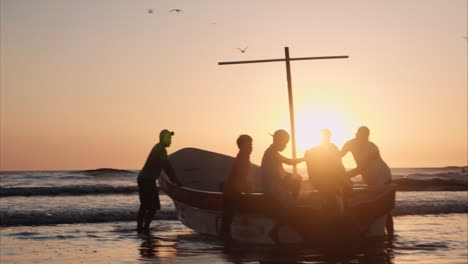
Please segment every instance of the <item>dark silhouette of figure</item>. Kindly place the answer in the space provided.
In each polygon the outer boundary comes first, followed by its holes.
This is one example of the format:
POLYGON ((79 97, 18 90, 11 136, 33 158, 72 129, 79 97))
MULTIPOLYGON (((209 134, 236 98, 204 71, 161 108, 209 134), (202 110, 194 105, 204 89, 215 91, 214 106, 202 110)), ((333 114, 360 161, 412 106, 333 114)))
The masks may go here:
POLYGON ((345 191, 351 191, 351 185, 348 179, 345 178, 345 173, 346 171, 342 163, 340 153, 336 145, 330 142, 332 133, 327 129, 321 129, 322 139, 320 145, 313 147, 305 152, 305 157, 310 181, 322 197, 327 208, 334 208, 330 210, 337 214, 339 210, 339 201, 345 191))
POLYGON ((153 14, 154 10, 155 9, 148 9, 148 13, 151 14, 153 14))
POLYGON ((149 155, 142 170, 140 172, 137 179, 139 193, 140 203, 139 211, 137 217, 137 229, 138 233, 148 232, 150 224, 157 210, 160 210, 160 203, 158 193, 158 189, 155 182, 163 169, 172 182, 180 186, 181 185, 176 176, 173 168, 168 159, 166 148, 171 145, 171 139, 174 133, 164 129, 159 133, 159 142, 154 146, 149 155))
POLYGON ((230 229, 234 215, 236 205, 240 197, 241 193, 248 193, 247 177, 248 177, 251 164, 250 159, 250 155, 252 152, 252 138, 248 135, 240 135, 236 141, 239 151, 233 162, 229 175, 223 186, 223 213, 220 233, 220 237, 227 241, 231 241, 231 234, 230 229))
MULTIPOLYGON (((362 177, 364 182, 370 186, 375 185, 390 184, 392 180, 390 168, 388 166, 381 157, 378 147, 373 142, 369 141, 370 129, 365 126, 361 126, 358 130, 355 138, 346 142, 341 151, 339 156, 343 157, 347 152, 351 152, 358 167, 346 173, 347 177, 351 178, 360 174, 362 177)), ((389 236, 393 236, 394 231, 393 226, 393 219, 391 213, 387 217, 386 229, 389 236)))
POLYGON ((174 12, 179 13, 183 11, 180 9, 172 9, 168 12, 174 12))
POLYGON ((261 165, 263 189, 266 198, 269 202, 272 208, 272 212, 276 219, 275 225, 269 233, 269 235, 274 242, 278 244, 278 232, 280 227, 287 221, 286 217, 288 217, 286 209, 289 207, 289 203, 293 202, 299 191, 302 180, 299 175, 294 175, 285 171, 282 164, 293 165, 304 161, 304 158, 290 159, 283 156, 279 153, 285 149, 289 141, 290 135, 284 130, 277 130, 273 136, 273 143, 264 153, 261 165))

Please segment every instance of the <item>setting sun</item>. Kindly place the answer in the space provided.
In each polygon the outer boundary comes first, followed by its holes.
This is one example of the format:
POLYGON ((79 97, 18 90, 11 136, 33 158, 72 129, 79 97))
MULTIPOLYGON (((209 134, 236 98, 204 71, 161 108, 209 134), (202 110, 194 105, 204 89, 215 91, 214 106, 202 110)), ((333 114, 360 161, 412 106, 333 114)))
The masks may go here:
MULTIPOLYGON (((350 117, 346 115, 344 111, 336 106, 328 104, 314 104, 302 107, 296 110, 296 137, 298 153, 302 153, 307 149, 319 144, 321 139, 320 130, 327 127, 332 133, 332 142, 341 147, 343 143, 354 135, 353 128, 350 121, 350 117)), ((287 127, 287 119, 284 126, 287 127)))

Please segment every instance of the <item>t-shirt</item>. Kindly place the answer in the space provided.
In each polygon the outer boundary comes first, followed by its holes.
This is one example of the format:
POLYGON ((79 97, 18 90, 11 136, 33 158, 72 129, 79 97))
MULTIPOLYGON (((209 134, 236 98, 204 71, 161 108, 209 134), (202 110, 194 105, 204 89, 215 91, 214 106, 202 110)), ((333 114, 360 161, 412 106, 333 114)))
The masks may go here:
POLYGON ((270 195, 279 195, 285 191, 282 187, 282 181, 286 175, 286 173, 283 167, 283 162, 286 158, 281 155, 273 146, 270 146, 264 153, 262 160, 261 166, 262 178, 262 182, 265 194, 270 195))
POLYGON ((231 168, 230 173, 228 177, 223 186, 223 195, 228 196, 234 196, 239 194, 243 192, 247 192, 248 190, 247 182, 247 178, 249 174, 249 169, 251 164, 250 159, 250 154, 246 153, 239 152, 234 161, 231 168))
POLYGON ((140 172, 138 177, 141 179, 156 180, 160 175, 162 170, 163 162, 168 160, 168 158, 166 149, 161 143, 157 143, 153 148, 150 153, 141 171, 140 172))

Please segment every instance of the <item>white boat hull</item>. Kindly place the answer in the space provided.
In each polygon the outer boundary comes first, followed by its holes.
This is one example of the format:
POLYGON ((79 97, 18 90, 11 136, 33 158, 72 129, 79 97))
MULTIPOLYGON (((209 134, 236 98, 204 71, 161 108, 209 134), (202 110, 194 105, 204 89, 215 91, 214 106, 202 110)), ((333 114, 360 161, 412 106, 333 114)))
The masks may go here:
MULTIPOLYGON (((290 202, 288 208, 283 209, 282 214, 287 214, 289 222, 279 229, 278 236, 280 244, 293 244, 307 242, 316 239, 320 242, 324 240, 342 238, 353 238, 365 236, 384 236, 386 216, 394 206, 395 188, 394 184, 370 187, 358 187, 353 189, 352 196, 348 197, 346 205, 342 203, 342 210, 333 216, 327 208, 323 207, 321 195, 316 191, 311 191, 304 182, 300 197, 296 201, 290 202)), ((218 236, 222 220, 223 202, 223 196, 220 190, 233 158, 228 156, 196 149, 183 149, 170 156, 171 161, 176 169, 177 176, 183 187, 174 186, 168 179, 166 175, 161 176, 159 182, 162 190, 173 199, 178 215, 178 219, 186 226, 202 234, 218 236)), ((243 194, 237 205, 231 227, 231 235, 233 240, 245 243, 262 244, 268 245, 275 243, 268 235, 275 223, 275 219, 267 209, 271 204, 262 193, 243 194)), ((262 187, 258 182, 259 167, 253 164, 250 177, 254 191, 262 187)))

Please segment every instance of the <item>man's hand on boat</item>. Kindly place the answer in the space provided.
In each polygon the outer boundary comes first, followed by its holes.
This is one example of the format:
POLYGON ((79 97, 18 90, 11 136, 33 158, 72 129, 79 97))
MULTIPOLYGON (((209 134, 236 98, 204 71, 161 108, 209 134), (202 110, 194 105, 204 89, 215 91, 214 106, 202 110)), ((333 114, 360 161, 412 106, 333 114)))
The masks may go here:
POLYGON ((175 185, 179 187, 182 187, 182 183, 176 179, 170 181, 175 185))

